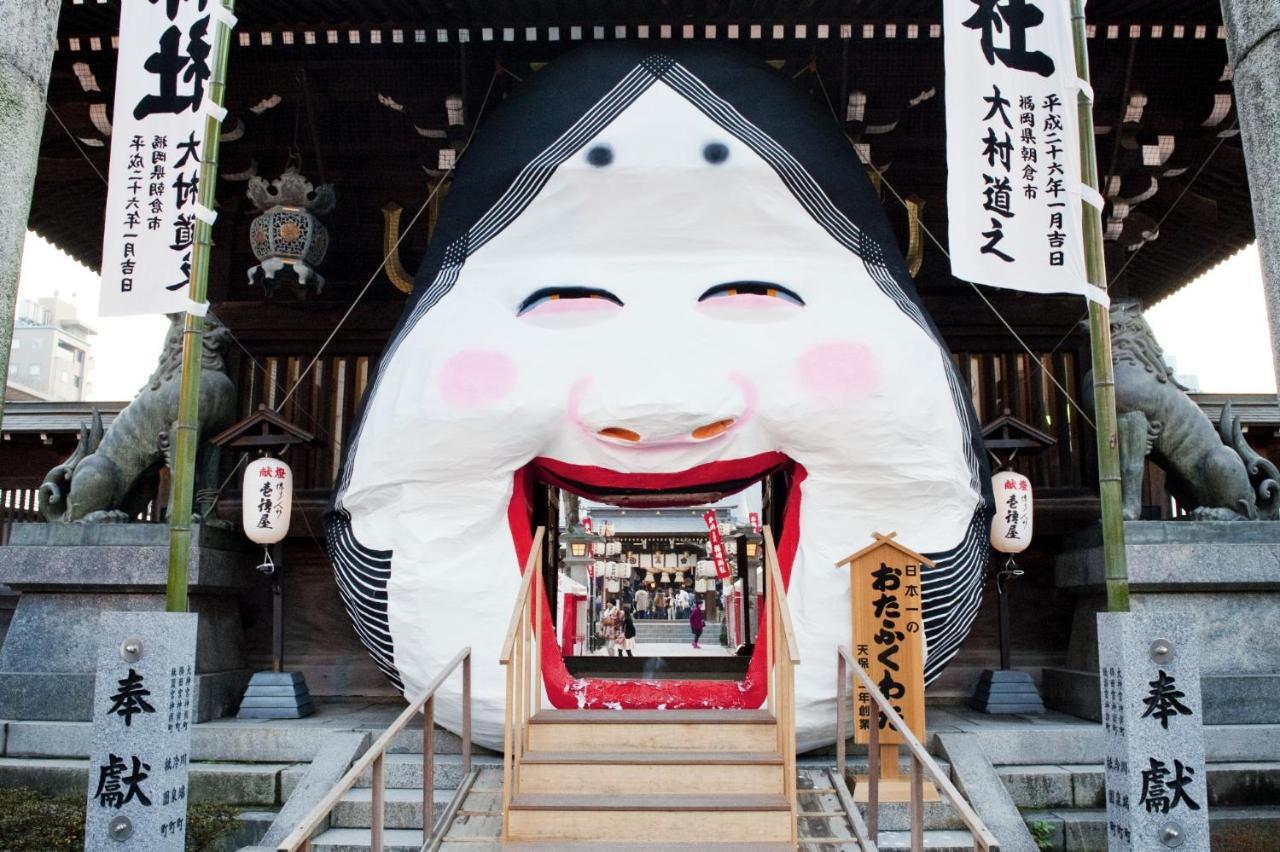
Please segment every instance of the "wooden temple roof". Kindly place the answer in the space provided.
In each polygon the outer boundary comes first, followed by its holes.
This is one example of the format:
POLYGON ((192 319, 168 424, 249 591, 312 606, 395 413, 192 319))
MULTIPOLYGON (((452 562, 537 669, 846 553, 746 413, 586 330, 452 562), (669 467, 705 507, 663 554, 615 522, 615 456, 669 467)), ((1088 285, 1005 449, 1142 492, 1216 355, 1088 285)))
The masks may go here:
MULTIPOLYGON (((323 218, 334 238, 321 272, 331 281, 323 300, 340 307, 349 302, 382 260, 383 205, 402 204, 406 221, 424 200, 441 147, 459 145, 458 132, 446 132, 445 98, 461 94, 470 121, 491 86, 496 103, 544 64, 584 41, 646 38, 725 40, 775 63, 820 102, 865 93, 865 114, 845 127, 900 194, 924 200, 923 223, 946 244, 943 73, 940 4, 934 0, 666 0, 658 2, 551 0, 311 0, 295 3, 240 0, 231 56, 215 242, 232 247, 216 259, 210 296, 216 301, 251 302, 261 295, 243 276, 255 262, 248 248, 248 223, 257 212, 243 194, 249 171, 274 179, 295 150, 308 179, 335 184, 338 207, 323 218)), ((1252 241, 1253 221, 1220 10, 1213 0, 1094 0, 1088 6, 1099 168, 1106 184, 1109 269, 1120 292, 1152 304, 1252 241)), ((76 0, 63 6, 30 226, 91 267, 99 262, 116 61, 111 39, 118 26, 119 1, 76 0)), ((946 299, 959 288, 938 248, 928 243, 918 281, 926 298, 946 299)), ((367 296, 379 327, 393 321, 403 297, 383 275, 367 296)), ((400 255, 411 275, 426 245, 427 231, 420 222, 406 237, 400 255)), ((886 190, 884 206, 906 247, 907 216, 886 190)))

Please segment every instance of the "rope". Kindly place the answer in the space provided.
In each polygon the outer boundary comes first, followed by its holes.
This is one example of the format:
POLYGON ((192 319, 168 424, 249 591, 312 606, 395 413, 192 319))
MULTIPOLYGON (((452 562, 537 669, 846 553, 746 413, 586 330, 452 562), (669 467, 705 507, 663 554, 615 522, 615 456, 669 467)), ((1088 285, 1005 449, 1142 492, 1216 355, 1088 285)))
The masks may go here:
POLYGON ((70 130, 50 104, 46 100, 46 109, 55 119, 73 143, 77 150, 97 175, 105 186, 110 186, 106 178, 92 161, 78 139, 70 130))
MULTIPOLYGON (((1096 430, 1096 425, 1080 405, 1060 382, 1044 366, 1039 357, 1028 345, 974 282, 966 281, 1029 356, 1030 360, 1063 395, 1070 404, 1090 426, 1096 430)), ((863 160, 864 164, 876 173, 880 181, 906 210, 907 203, 881 171, 869 159, 863 160)), ((950 261, 950 255, 947 250, 921 219, 917 218, 917 222, 921 229, 945 257, 950 261)), ((811 68, 817 80, 833 116, 839 125, 839 120, 821 76, 815 63, 811 68)), ((853 144, 846 134, 846 139, 853 144)))

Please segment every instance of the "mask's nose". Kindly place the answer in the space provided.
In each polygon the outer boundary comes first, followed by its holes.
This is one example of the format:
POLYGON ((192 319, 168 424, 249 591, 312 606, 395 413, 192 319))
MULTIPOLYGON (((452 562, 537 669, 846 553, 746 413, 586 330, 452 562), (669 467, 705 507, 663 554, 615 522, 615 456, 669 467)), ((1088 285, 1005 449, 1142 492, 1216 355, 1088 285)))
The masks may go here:
POLYGON ((671 443, 695 443, 714 439, 727 433, 750 415, 751 400, 748 385, 734 377, 697 395, 696 400, 674 398, 668 393, 655 400, 652 396, 637 394, 635 387, 601 388, 593 382, 578 394, 577 416, 581 426, 598 440, 617 446, 643 447, 671 443))

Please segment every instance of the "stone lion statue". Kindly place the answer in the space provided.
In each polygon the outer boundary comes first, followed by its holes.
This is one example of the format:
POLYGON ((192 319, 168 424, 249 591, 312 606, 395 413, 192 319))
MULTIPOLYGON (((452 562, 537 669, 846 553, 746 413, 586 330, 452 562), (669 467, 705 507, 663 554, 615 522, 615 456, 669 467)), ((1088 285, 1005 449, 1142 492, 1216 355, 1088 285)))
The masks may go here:
MULTIPOLYGON (((1168 475, 1168 488, 1181 505, 1188 507, 1190 517, 1197 520, 1277 519, 1280 515, 1280 471, 1246 443, 1239 419, 1228 404, 1224 406, 1217 430, 1187 394, 1166 363, 1161 349, 1136 300, 1113 303, 1110 315, 1120 450, 1124 519, 1137 520, 1141 512, 1141 492, 1146 458, 1149 454, 1168 475)), ((1092 373, 1085 377, 1088 401, 1092 402, 1092 373)))
MULTIPOLYGON (((72 456, 47 474, 40 488, 40 511, 50 521, 127 522, 141 512, 152 497, 161 466, 171 467, 177 421, 185 314, 173 314, 158 365, 145 386, 104 432, 100 415, 95 409, 91 424, 82 424, 79 444, 72 456)), ((199 399, 199 441, 224 429, 234 420, 235 390, 225 364, 225 353, 230 341, 230 332, 210 316, 205 321, 199 399)), ((197 457, 196 488, 216 476, 217 448, 202 446, 197 457)))

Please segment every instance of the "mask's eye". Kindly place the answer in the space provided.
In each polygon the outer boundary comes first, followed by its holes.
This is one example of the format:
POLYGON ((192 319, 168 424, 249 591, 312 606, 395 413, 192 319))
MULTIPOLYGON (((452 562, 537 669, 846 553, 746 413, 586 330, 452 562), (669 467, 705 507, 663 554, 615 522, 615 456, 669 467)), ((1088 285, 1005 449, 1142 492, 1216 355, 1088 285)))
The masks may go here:
MULTIPOLYGON (((760 297, 764 299, 775 299, 782 303, 798 306, 805 306, 804 300, 792 290, 771 282, 749 281, 736 281, 717 285, 710 288, 699 297, 699 302, 745 296, 760 297)), ((759 301, 759 299, 752 299, 749 301, 759 301)))
POLYGON ((517 316, 524 316, 532 314, 547 315, 555 313, 585 312, 624 306, 623 302, 616 296, 608 291, 597 288, 569 286, 540 288, 524 299, 517 310, 517 316))

